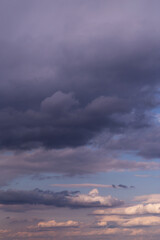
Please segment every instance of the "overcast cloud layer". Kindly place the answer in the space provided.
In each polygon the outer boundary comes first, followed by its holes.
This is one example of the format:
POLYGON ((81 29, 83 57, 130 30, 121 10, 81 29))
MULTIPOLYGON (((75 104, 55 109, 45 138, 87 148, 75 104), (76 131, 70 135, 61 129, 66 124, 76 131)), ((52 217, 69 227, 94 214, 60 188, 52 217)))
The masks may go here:
MULTIPOLYGON (((13 2, 1 1, 1 14, 4 26, 1 22, 2 36, 0 41, 1 57, 0 67, 1 71, 0 93, 1 97, 0 110, 0 128, 1 136, 0 145, 1 149, 30 149, 39 147, 52 148, 74 147, 84 145, 91 141, 93 137, 106 130, 112 134, 124 132, 129 129, 134 130, 144 128, 151 124, 146 112, 157 106, 158 102, 155 95, 159 90, 159 39, 158 26, 156 22, 157 14, 152 20, 148 16, 149 5, 142 17, 133 3, 125 1, 125 8, 119 2, 103 1, 99 2, 95 1, 69 1, 66 5, 65 1, 47 1, 47 5, 42 1, 13 2), (9 13, 14 19, 8 18, 9 13), (112 12, 114 8, 114 17, 112 12)), ((152 4, 152 11, 157 11, 157 5, 152 4)), ((139 11, 143 8, 143 0, 139 4, 139 11)))
MULTIPOLYGON (((35 168, 34 160, 43 162, 45 171, 72 175, 90 173, 103 170, 108 171, 116 169, 137 169, 138 165, 140 169, 146 169, 148 164, 118 161, 119 156, 127 151, 131 151, 145 159, 152 160, 160 156, 159 147, 159 117, 155 113, 159 107, 160 64, 159 43, 160 38, 159 27, 158 1, 150 2, 143 1, 135 3, 128 1, 71 1, 37 1, 21 1, 15 0, 11 2, 2 0, 0 4, 1 25, 0 50, 1 54, 0 67, 0 150, 7 151, 14 150, 12 162, 3 163, 4 172, 9 171, 12 165, 17 166, 10 173, 9 180, 19 175, 36 173, 41 172, 39 165, 35 168), (31 166, 26 168, 26 150, 35 150, 34 159, 27 161, 31 166), (70 158, 68 165, 64 163, 68 153, 65 149, 71 149, 70 158), (85 149, 88 145, 96 149, 94 153, 85 149), (19 157, 24 164, 17 165, 19 157), (15 153, 21 150, 21 155, 17 156, 15 153), (41 150, 42 156, 38 156, 41 150), (100 154, 100 160, 96 160, 100 154)), ((2 154, 1 159, 7 159, 2 154)), ((3 179, 2 184, 8 181, 3 179)))

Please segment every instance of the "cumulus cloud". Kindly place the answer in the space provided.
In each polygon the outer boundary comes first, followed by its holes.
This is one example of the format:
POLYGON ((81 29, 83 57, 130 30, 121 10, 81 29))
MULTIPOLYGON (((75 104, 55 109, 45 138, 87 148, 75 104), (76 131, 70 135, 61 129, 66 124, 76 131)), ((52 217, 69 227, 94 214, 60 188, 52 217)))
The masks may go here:
POLYGON ((125 211, 126 214, 160 214, 160 204, 149 204, 145 205, 141 204, 139 205, 138 205, 126 208, 125 211))
POLYGON ((93 212, 99 220, 96 224, 97 227, 104 228, 110 228, 114 227, 119 228, 123 227, 124 228, 138 228, 142 229, 147 226, 149 227, 153 226, 157 226, 157 228, 160 224, 160 216, 159 218, 160 210, 160 204, 158 203, 154 203, 153 198, 154 200, 159 196, 151 195, 148 195, 144 196, 140 196, 134 199, 135 201, 139 201, 143 202, 143 203, 130 206, 124 206, 116 208, 110 209, 98 209, 93 212), (150 196, 150 203, 147 202, 149 201, 144 201, 144 199, 149 199, 150 196))
POLYGON ((111 214, 128 215, 136 215, 153 214, 160 214, 160 203, 153 203, 151 204, 141 204, 135 205, 128 207, 123 207, 114 209, 102 210, 96 210, 95 209, 94 214, 100 215, 111 214))
POLYGON ((109 207, 118 206, 124 203, 120 200, 112 197, 110 196, 104 197, 106 196, 100 196, 98 191, 97 189, 93 189, 87 194, 89 195, 83 194, 77 194, 73 196, 68 196, 69 201, 74 205, 72 206, 87 207, 109 207))
POLYGON ((5 109, 0 112, 1 131, 4 135, 0 142, 1 149, 31 149, 39 147, 53 148, 74 147, 84 145, 99 132, 104 128, 120 128, 124 125, 111 118, 111 115, 115 113, 128 111, 128 107, 123 103, 121 103, 122 100, 117 98, 105 96, 101 96, 88 103, 86 106, 77 106, 77 100, 73 97, 71 93, 65 93, 58 91, 53 94, 52 96, 48 97, 42 101, 40 110, 28 109, 24 112, 13 109, 5 109), (7 120, 8 128, 4 128, 7 120), (14 130, 12 128, 14 124, 14 130))

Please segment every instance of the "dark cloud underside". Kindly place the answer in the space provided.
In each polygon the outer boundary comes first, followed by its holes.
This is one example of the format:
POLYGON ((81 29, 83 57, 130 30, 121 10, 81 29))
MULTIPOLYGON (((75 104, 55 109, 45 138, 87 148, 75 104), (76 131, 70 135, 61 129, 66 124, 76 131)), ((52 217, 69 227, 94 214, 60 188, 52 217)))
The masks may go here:
POLYGON ((1 156, 0 163, 3 170, 1 183, 6 182, 6 173, 9 173, 8 179, 25 174, 35 174, 48 172, 72 175, 122 169, 145 169, 158 167, 158 163, 133 162, 118 160, 120 154, 131 151, 148 160, 160 156, 158 144, 160 139, 159 134, 159 123, 155 121, 155 111, 159 106, 160 64, 159 41, 160 43, 158 2, 143 1, 139 2, 127 1, 68 1, 35 0, 35 1, 2 0, 0 4, 1 28, 0 47, 1 56, 0 61, 0 150, 14 150, 13 155, 1 156), (96 148, 96 154, 85 148, 89 145, 96 148), (28 150, 34 150, 28 158, 28 150), (21 153, 17 153, 20 149, 21 153))
MULTIPOLYGON (((103 37, 99 36, 96 40, 89 35, 84 36, 83 42, 78 46, 76 42, 72 46, 72 40, 68 41, 64 38, 60 43, 55 42, 54 38, 45 40, 43 35, 43 41, 33 39, 25 40, 20 38, 16 41, 1 42, 0 47, 2 51, 0 67, 1 68, 0 79, 0 93, 1 97, 0 110, 0 130, 1 134, 0 147, 12 149, 27 149, 43 146, 47 148, 60 148, 68 146, 74 147, 87 144, 94 137, 106 129, 113 133, 117 133, 122 132, 129 128, 133 129, 142 128, 148 126, 150 122, 145 113, 158 105, 155 95, 158 93, 159 79, 159 63, 158 44, 153 41, 149 41, 144 47, 138 37, 134 40, 134 44, 138 46, 138 50, 134 52, 126 47, 126 40, 128 45, 132 44, 132 38, 121 40, 122 36, 108 35, 106 30, 103 37), (120 39, 119 43, 117 37, 120 39)), ((145 38, 143 35, 139 37, 145 38)))

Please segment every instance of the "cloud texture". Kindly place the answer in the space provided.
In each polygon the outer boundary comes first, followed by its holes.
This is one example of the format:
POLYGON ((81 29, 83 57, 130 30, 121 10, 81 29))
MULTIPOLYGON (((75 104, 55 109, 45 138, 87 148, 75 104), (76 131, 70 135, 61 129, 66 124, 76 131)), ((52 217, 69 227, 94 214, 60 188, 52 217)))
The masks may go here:
POLYGON ((104 197, 106 196, 100 196, 98 190, 94 189, 87 194, 81 194, 78 192, 71 192, 65 191, 59 192, 45 191, 38 189, 37 189, 30 191, 14 190, 0 191, 0 204, 2 204, 1 208, 3 209, 3 205, 11 205, 9 206, 16 205, 23 205, 27 204, 32 205, 41 205, 57 207, 81 208, 107 207, 111 207, 118 206, 124 203, 122 201, 118 199, 117 199, 110 196, 104 197))
POLYGON ((0 201, 0 238, 8 240, 14 239, 31 240, 73 239, 78 240, 132 239, 143 240, 149 238, 155 240, 159 239, 159 225, 160 219, 158 184, 149 178, 139 178, 139 183, 134 176, 153 176, 153 171, 157 172, 160 168, 159 156, 160 128, 159 114, 160 110, 160 33, 159 28, 160 16, 159 12, 160 2, 156 0, 152 1, 146 0, 137 1, 123 0, 60 0, 56 1, 48 0, 0 0, 0 7, 0 54, 0 201), (54 183, 56 187, 92 187, 95 188, 88 193, 76 191, 59 191, 55 192, 46 190, 49 184, 49 178, 58 175, 54 183), (125 199, 129 198, 127 189, 132 188, 132 182, 135 187, 134 191, 130 191, 131 195, 142 190, 141 196, 136 197, 134 202, 125 205, 120 196, 123 192, 125 199), (11 216, 18 218, 19 224, 12 225, 11 216), (38 216, 36 220, 29 220, 35 209, 38 216), (38 188, 34 190, 29 189, 33 182, 38 188), (94 184, 90 184, 88 178, 92 174, 94 184), (26 222, 21 221, 25 210, 26 222), (101 187, 102 194, 98 192, 97 187, 101 187), (16 190, 21 185, 23 190, 16 190), (143 180, 147 187, 143 188, 143 180), (87 178, 81 181, 81 177, 87 178), (118 195, 112 197, 112 193, 118 195), (94 213, 90 215, 92 208, 94 213))

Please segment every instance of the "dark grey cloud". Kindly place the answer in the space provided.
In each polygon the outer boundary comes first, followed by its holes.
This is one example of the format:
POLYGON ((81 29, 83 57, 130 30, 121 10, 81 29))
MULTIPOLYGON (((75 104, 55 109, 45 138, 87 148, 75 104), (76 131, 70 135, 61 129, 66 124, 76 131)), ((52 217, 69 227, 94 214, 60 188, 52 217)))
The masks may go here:
POLYGON ((129 187, 125 186, 127 185, 119 184, 118 187, 122 188, 126 188, 125 189, 129 187))
POLYGON ((122 188, 123 189, 134 188, 134 186, 129 186, 122 184, 116 185, 112 184, 112 187, 115 188, 122 188))
POLYGON ((49 191, 44 191, 37 189, 36 189, 32 191, 20 191, 12 190, 2 191, 1 189, 0 196, 0 200, 1 204, 8 205, 12 205, 31 204, 35 204, 50 205, 62 207, 67 205, 65 203, 66 199, 66 196, 69 196, 73 194, 66 191, 64 191, 57 193, 56 193, 49 191))
POLYGON ((147 160, 156 159, 158 159, 160 156, 159 143, 160 139, 159 130, 159 122, 157 123, 156 121, 155 126, 153 125, 149 127, 146 127, 142 129, 132 130, 127 131, 124 133, 119 134, 112 136, 109 139, 108 137, 103 135, 101 139, 99 137, 98 141, 94 141, 98 144, 104 147, 105 148, 107 148, 111 155, 112 154, 114 153, 121 154, 126 151, 128 154, 137 155, 147 160), (106 141, 104 140, 107 139, 106 141))
MULTIPOLYGON (((122 132, 129 128, 142 128, 149 125, 150 121, 146 117, 146 111, 158 105, 154 97, 159 85, 159 38, 157 21, 160 17, 156 7, 153 3, 152 10, 148 0, 146 9, 154 12, 155 18, 149 21, 148 10, 142 16, 137 9, 137 4, 130 4, 125 1, 125 9, 122 4, 102 1, 100 5, 97 1, 88 2, 82 1, 70 1, 70 5, 62 1, 58 2, 46 1, 22 2, 18 1, 8 2, 1 1, 1 14, 5 24, 1 23, 0 27, 4 31, 0 41, 1 58, 0 65, 0 94, 1 98, 0 107, 0 130, 1 136, 0 147, 8 149, 29 149, 41 146, 48 148, 61 148, 69 146, 73 147, 87 144, 94 137, 106 129, 113 133, 122 132), (8 17, 9 15, 15 18, 13 22, 8 17)), ((139 10, 143 8, 143 3, 138 3, 139 10)))
POLYGON ((122 169, 140 169, 159 168, 159 163, 138 162, 123 160, 118 160, 119 154, 130 151, 147 159, 159 156, 159 125, 152 120, 152 110, 159 107, 160 63, 159 44, 160 40, 159 27, 160 16, 158 11, 160 3, 156 0, 152 4, 148 1, 135 2, 127 1, 66 1, 37 0, 33 1, 16 0, 10 1, 1 0, 0 5, 0 28, 1 32, 0 43, 1 58, 0 63, 0 150, 15 150, 11 155, 3 154, 0 159, 0 166, 3 171, 0 177, 2 185, 15 177, 29 174, 34 175, 45 172, 55 173, 67 175, 83 174, 122 169), (85 148, 89 144, 96 148, 95 152, 85 148), (27 150, 33 150, 30 154, 27 150))
POLYGON ((3 136, 1 139, 0 144, 1 148, 20 149, 27 149, 43 146, 47 148, 55 148, 71 146, 78 146, 86 144, 93 136, 105 128, 117 129, 125 125, 111 118, 114 113, 124 112, 128 111, 128 106, 120 99, 113 97, 109 97, 101 96, 95 99, 84 107, 74 107, 79 103, 72 97, 71 93, 65 94, 61 92, 56 92, 56 93, 42 102, 40 111, 29 110, 23 113, 12 109, 5 109, 0 112, 1 133, 3 136))
MULTIPOLYGON (((10 211, 18 211, 18 209, 14 206, 29 205, 39 206, 43 205, 46 206, 59 207, 80 208, 89 208, 95 207, 93 208, 102 207, 114 207, 123 204, 123 201, 117 199, 110 196, 105 197, 98 195, 98 191, 97 189, 93 189, 88 195, 86 194, 80 194, 80 192, 76 191, 72 192, 66 191, 58 192, 48 191, 44 191, 39 189, 35 189, 35 190, 26 191, 18 190, 7 190, 5 191, 1 190, 0 193, 0 204, 2 204, 2 209, 10 211), (9 208, 7 207, 5 206, 9 206, 9 208), (12 207, 13 204, 13 209, 12 207)), ((31 208, 25 208, 25 206, 23 210, 28 210, 31 208)))

